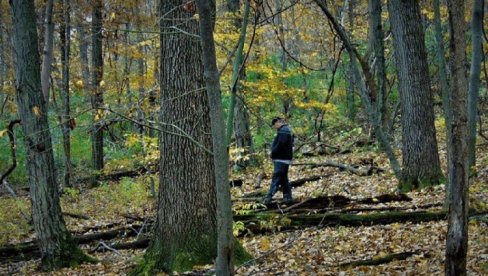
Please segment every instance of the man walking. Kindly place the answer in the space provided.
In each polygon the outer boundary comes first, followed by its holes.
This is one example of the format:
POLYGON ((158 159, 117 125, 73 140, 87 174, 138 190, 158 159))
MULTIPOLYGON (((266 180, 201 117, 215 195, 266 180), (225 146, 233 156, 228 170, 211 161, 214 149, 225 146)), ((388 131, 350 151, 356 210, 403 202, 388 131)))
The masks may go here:
POLYGON ((265 198, 264 202, 265 204, 270 203, 279 186, 282 187, 284 202, 288 203, 292 202, 292 196, 291 187, 288 178, 288 170, 293 158, 293 147, 294 137, 292 132, 289 127, 281 117, 276 117, 272 119, 271 126, 278 131, 273 141, 271 148, 271 159, 273 160, 274 168, 270 190, 265 198))

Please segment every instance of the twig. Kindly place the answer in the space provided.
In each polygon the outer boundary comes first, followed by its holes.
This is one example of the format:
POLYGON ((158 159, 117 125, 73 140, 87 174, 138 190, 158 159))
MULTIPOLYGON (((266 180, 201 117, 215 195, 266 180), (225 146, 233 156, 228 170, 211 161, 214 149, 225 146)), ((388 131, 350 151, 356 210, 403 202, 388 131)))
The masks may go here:
POLYGON ((10 142, 11 153, 12 159, 12 164, 6 172, 0 178, 0 184, 4 183, 4 181, 9 174, 11 174, 17 165, 16 151, 15 140, 13 129, 16 124, 20 124, 21 120, 17 118, 17 120, 10 121, 10 122, 7 128, 7 132, 10 142))
POLYGON ((106 249, 111 251, 118 255, 121 255, 121 253, 117 250, 107 245, 105 242, 101 241, 100 241, 98 246, 93 250, 91 251, 94 252, 100 248, 100 246, 101 246, 106 249))

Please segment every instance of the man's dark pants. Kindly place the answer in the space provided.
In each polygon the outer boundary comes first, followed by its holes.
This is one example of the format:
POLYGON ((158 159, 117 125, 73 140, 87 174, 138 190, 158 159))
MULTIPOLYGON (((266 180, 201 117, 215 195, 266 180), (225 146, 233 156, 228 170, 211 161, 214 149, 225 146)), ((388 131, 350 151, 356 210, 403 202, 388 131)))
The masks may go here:
POLYGON ((282 188, 283 196, 284 200, 292 200, 292 196, 291 187, 288 178, 288 173, 289 165, 281 162, 274 161, 274 169, 272 179, 271 187, 266 198, 270 200, 277 191, 278 187, 281 186, 282 188))

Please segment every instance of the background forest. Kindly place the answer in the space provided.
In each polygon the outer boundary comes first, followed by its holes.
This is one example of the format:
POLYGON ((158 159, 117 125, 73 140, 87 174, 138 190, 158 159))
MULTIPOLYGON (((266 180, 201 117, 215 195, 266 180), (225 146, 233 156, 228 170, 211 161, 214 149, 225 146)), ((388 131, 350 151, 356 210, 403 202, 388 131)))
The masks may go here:
POLYGON ((241 275, 288 273, 301 275, 422 274, 477 275, 488 274, 488 167, 487 132, 488 84, 486 23, 483 18, 488 8, 483 0, 453 1, 312 0, 212 1, 20 0, 0 3, 0 274, 31 274, 54 269, 54 275, 151 273, 155 271, 222 274, 221 243, 221 233, 233 231, 226 241, 235 245, 235 260, 229 270, 241 275), (284 117, 295 133, 295 159, 289 174, 294 196, 292 204, 282 204, 279 192, 272 204, 261 202, 269 187, 273 169, 268 150, 275 134, 269 123, 276 116, 284 117), (452 255, 446 237, 458 237, 465 256, 452 255), (64 243, 54 248, 42 241, 53 233, 64 243), (215 45, 216 71, 211 71, 212 51, 207 45, 215 45), (205 31, 205 22, 213 27, 214 42, 205 31), (464 225, 458 232, 447 226, 457 222, 464 225), (34 32, 22 32, 22 26, 33 26, 34 32), (24 81, 35 70, 34 82, 24 81), (215 18, 205 11, 216 9, 215 18), (166 227, 173 219, 179 226, 166 227), (460 263, 448 269, 449 262, 460 263), (43 220, 49 213, 53 220, 43 220))

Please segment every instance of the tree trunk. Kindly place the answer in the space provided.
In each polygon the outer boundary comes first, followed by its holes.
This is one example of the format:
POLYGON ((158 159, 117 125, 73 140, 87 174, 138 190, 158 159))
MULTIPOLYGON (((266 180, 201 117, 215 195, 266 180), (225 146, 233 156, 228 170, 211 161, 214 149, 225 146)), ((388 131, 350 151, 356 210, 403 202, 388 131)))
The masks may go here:
POLYGON ((388 1, 388 7, 392 31, 394 38, 395 55, 401 103, 402 121, 402 150, 403 162, 402 179, 398 188, 404 191, 437 184, 441 181, 442 177, 435 133, 434 121, 433 98, 430 85, 430 80, 427 61, 427 55, 424 40, 424 33, 418 0, 403 1, 397 0, 388 1))
POLYGON ((202 51, 199 38, 195 38, 190 34, 198 34, 198 22, 194 16, 195 10, 192 2, 182 6, 180 0, 160 1, 160 16, 164 16, 166 20, 160 20, 161 69, 160 74, 161 100, 160 122, 162 130, 160 138, 160 177, 159 198, 154 236, 153 240, 145 255, 144 260, 132 273, 135 275, 160 270, 166 272, 191 270, 193 265, 211 263, 217 255, 217 222, 216 211, 217 204, 213 158, 207 151, 212 148, 212 137, 210 133, 210 122, 207 92, 201 88, 205 86, 203 76, 202 51), (172 26, 179 26, 177 31, 172 26))
POLYGON ((374 65, 373 69, 375 73, 378 88, 375 107, 376 107, 380 121, 384 129, 386 129, 388 125, 387 110, 387 96, 386 85, 387 81, 384 51, 384 37, 381 20, 382 6, 382 1, 378 0, 370 0, 368 5, 370 14, 369 21, 369 43, 370 47, 373 51, 373 56, 372 60, 374 65))
POLYGON ((125 29, 124 36, 124 70, 123 83, 125 84, 128 107, 130 109, 131 109, 133 104, 131 92, 130 81, 129 74, 130 76, 131 67, 131 63, 129 57, 129 49, 130 41, 129 34, 131 27, 131 25, 128 21, 125 25, 126 31, 125 29))
POLYGON ((45 19, 45 28, 44 39, 45 37, 42 62, 41 80, 43 95, 47 103, 49 102, 50 79, 52 66, 53 52, 54 28, 53 19, 53 4, 54 0, 48 0, 46 4, 45 19))
POLYGON ((63 143, 65 158, 64 187, 70 187, 71 167, 71 152, 70 133, 71 129, 70 106, 69 83, 70 74, 69 70, 70 56, 70 34, 71 30, 70 25, 70 2, 67 0, 63 0, 63 23, 60 28, 61 53, 62 73, 62 87, 61 91, 62 105, 62 121, 63 143))
MULTIPOLYGON (((137 118, 139 122, 143 123, 144 119, 144 115, 143 106, 145 90, 144 88, 145 76, 145 61, 144 57, 146 56, 144 53, 145 47, 141 45, 137 48, 141 55, 137 62, 139 82, 138 93, 139 91, 138 97, 137 114, 137 118)), ((144 36, 142 32, 142 27, 139 22, 138 30, 139 32, 137 35, 139 43, 142 43, 144 40, 144 36)), ((144 133, 144 128, 139 124, 138 131, 142 138, 144 133)))
POLYGON ((48 112, 47 105, 42 93, 40 70, 40 60, 38 52, 35 6, 33 0, 16 0, 11 2, 14 32, 13 39, 15 50, 16 70, 16 96, 19 116, 22 120, 22 124, 25 137, 25 145, 27 152, 27 158, 26 162, 32 202, 32 214, 34 229, 37 235, 38 243, 41 253, 41 268, 47 270, 72 265, 88 259, 76 245, 66 227, 62 217, 55 171, 52 145, 47 116, 48 112))
MULTIPOLYGON (((234 275, 233 259, 235 242, 233 234, 232 206, 229 186, 228 163, 229 158, 226 145, 221 142, 225 137, 225 131, 221 96, 219 72, 216 62, 216 54, 213 33, 215 22, 215 2, 206 0, 196 0, 198 11, 200 18, 200 32, 203 62, 210 114, 212 134, 213 154, 213 160, 215 168, 215 176, 217 191, 217 215, 218 235, 216 275, 234 275)), ((249 12, 249 0, 246 3, 247 17, 249 12)), ((239 61, 242 58, 236 57, 239 61)), ((246 26, 245 22, 242 26, 246 26)))
MULTIPOLYGON (((284 47, 286 47, 285 32, 283 24, 282 16, 283 0, 275 0, 276 10, 275 20, 274 24, 278 27, 278 32, 279 40, 283 42, 283 46, 280 53, 280 63, 282 72, 286 71, 288 65, 287 54, 284 47)), ((282 102, 283 106, 283 114, 288 118, 291 111, 292 100, 285 97, 282 102)))
MULTIPOLYGON (((79 35, 78 40, 79 38, 79 46, 80 58, 81 68, 82 74, 83 86, 84 92, 88 94, 91 86, 90 81, 89 59, 88 56, 88 38, 85 32, 83 24, 80 22, 77 27, 77 30, 79 35)), ((79 15, 79 18, 83 18, 82 15, 79 15)), ((90 100, 91 102, 91 98, 90 96, 90 100)))
MULTIPOLYGON (((93 115, 92 144, 92 166, 93 170, 98 171, 102 170, 104 166, 103 153, 103 130, 100 123, 103 116, 103 111, 99 108, 103 107, 103 94, 101 86, 100 88, 100 83, 103 77, 103 63, 102 42, 103 38, 102 31, 102 8, 103 10, 102 0, 95 0, 92 7, 92 64, 91 103, 93 110, 93 115)), ((97 185, 94 180, 91 185, 97 185)))
MULTIPOLYGON (((354 68, 356 67, 355 62, 354 54, 348 51, 349 62, 348 67, 348 74, 347 78, 348 82, 347 91, 347 104, 348 116, 351 121, 355 120, 356 115, 355 96, 355 91, 356 81, 354 77, 354 68)), ((349 19, 349 29, 352 31, 354 27, 354 0, 346 0, 347 4, 348 12, 347 12, 349 19)))
POLYGON ((451 95, 452 125, 449 129, 452 138, 448 146, 451 150, 450 159, 448 160, 449 180, 449 207, 448 230, 447 236, 445 270, 446 275, 466 275, 466 258, 468 242, 468 180, 469 170, 467 156, 467 103, 468 99, 467 90, 468 86, 465 68, 466 59, 465 24, 464 16, 465 12, 464 1, 460 0, 448 0, 449 23, 451 34, 450 38, 451 74, 451 95))
POLYGON ((234 124, 235 102, 236 102, 237 92, 239 88, 239 82, 241 74, 241 68, 243 65, 243 52, 246 36, 248 22, 250 11, 250 5, 249 1, 246 1, 244 14, 243 17, 243 21, 241 26, 239 39, 237 48, 233 64, 232 80, 231 85, 231 95, 228 115, 227 122, 227 130, 226 137, 227 145, 229 145, 231 140, 234 124))
POLYGON ((483 28, 484 0, 475 0, 473 5, 471 29, 472 37, 472 52, 471 65, 469 79, 468 113, 468 164, 470 168, 476 164, 476 128, 478 109, 478 101, 480 81, 481 65, 483 57, 483 47, 482 49, 483 40, 482 36, 483 28))
POLYGON ((384 131, 375 108, 372 104, 370 94, 375 94, 377 89, 374 79, 368 64, 367 63, 352 44, 346 32, 331 13, 328 8, 325 0, 313 0, 321 9, 332 24, 333 27, 343 42, 345 47, 350 54, 355 56, 358 61, 362 71, 364 78, 361 78, 361 72, 354 61, 354 73, 356 80, 360 80, 360 96, 368 117, 373 127, 378 139, 380 146, 387 156, 391 167, 394 172, 396 179, 401 180, 401 172, 399 164, 392 147, 384 131))
MULTIPOLYGON (((444 116, 446 129, 447 143, 450 144, 451 136, 451 132, 450 128, 452 120, 452 112, 450 104, 450 92, 448 82, 446 63, 443 34, 441 20, 440 9, 440 5, 439 0, 434 0, 434 21, 436 44, 436 48, 438 64, 439 72, 439 78, 444 116)), ((446 206, 448 203, 448 193, 449 189, 448 185, 449 181, 446 181, 446 206)), ((450 149, 451 148, 447 147, 447 159, 450 160, 450 149)), ((445 170, 447 171, 447 178, 449 178, 449 170, 445 170)))
MULTIPOLYGON (((249 116, 247 108, 244 101, 244 95, 240 90, 239 80, 245 76, 245 66, 243 63, 243 46, 241 49, 241 44, 244 45, 246 34, 246 30, 248 23, 250 12, 250 2, 246 0, 243 18, 243 22, 239 19, 235 19, 235 25, 242 28, 241 29, 238 52, 237 50, 233 66, 233 74, 237 74, 234 81, 234 75, 233 75, 232 88, 235 88, 235 94, 232 94, 235 98, 234 114, 235 118, 234 125, 235 123, 235 128, 236 148, 242 150, 238 152, 238 159, 236 162, 236 168, 241 169, 247 167, 249 163, 254 163, 254 158, 252 157, 246 160, 245 156, 252 156, 253 152, 252 143, 252 135, 250 129, 249 116)), ((227 5, 230 12, 237 14, 239 11, 239 0, 229 0, 227 5)))

